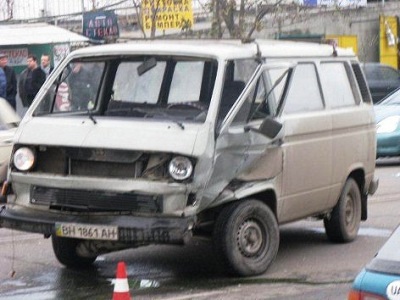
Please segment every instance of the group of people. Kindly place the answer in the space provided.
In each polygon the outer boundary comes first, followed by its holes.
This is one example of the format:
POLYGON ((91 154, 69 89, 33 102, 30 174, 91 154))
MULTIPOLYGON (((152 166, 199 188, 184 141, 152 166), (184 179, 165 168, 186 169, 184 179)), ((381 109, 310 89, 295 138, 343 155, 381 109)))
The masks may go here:
POLYGON ((44 53, 41 57, 41 63, 39 64, 36 56, 32 54, 29 54, 27 60, 27 67, 20 75, 17 87, 17 79, 15 71, 8 64, 8 56, 4 53, 0 53, 0 97, 6 99, 11 106, 16 110, 16 101, 17 89, 18 87, 19 96, 24 107, 29 107, 37 93, 46 79, 46 78, 51 72, 53 68, 50 63, 50 55, 44 53))

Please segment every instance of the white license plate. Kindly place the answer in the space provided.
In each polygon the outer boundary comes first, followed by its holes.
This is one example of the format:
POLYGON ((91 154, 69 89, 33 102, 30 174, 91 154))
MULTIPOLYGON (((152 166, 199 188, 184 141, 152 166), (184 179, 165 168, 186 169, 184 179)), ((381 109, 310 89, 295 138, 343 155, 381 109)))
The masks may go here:
POLYGON ((56 235, 60 237, 65 237, 83 239, 106 240, 118 240, 118 226, 101 226, 84 224, 66 223, 56 223, 56 235))

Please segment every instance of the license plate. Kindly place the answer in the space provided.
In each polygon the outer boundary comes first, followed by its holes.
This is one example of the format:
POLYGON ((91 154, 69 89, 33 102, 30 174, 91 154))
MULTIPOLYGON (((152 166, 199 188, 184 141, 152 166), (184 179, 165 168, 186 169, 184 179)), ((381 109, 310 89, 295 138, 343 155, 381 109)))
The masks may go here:
POLYGON ((83 239, 106 240, 118 240, 118 226, 101 226, 85 224, 65 223, 56 223, 56 235, 60 237, 65 237, 83 239))

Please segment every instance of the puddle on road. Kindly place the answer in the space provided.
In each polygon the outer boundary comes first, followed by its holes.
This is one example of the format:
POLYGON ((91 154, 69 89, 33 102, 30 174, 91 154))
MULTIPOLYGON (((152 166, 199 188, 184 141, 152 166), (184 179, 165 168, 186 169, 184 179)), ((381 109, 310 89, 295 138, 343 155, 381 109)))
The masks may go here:
MULTIPOLYGON (((358 235, 365 236, 382 237, 386 238, 389 237, 392 232, 393 231, 388 229, 368 228, 360 228, 358 234, 358 235)), ((316 232, 323 233, 325 233, 325 229, 323 228, 313 228, 312 230, 316 232)))
MULTIPOLYGON (((141 279, 128 279, 128 282, 130 289, 134 289, 136 290, 141 289, 152 288, 156 288, 160 287, 160 282, 155 280, 141 279)), ((107 280, 111 282, 111 286, 115 284, 115 279, 109 279, 107 280)))

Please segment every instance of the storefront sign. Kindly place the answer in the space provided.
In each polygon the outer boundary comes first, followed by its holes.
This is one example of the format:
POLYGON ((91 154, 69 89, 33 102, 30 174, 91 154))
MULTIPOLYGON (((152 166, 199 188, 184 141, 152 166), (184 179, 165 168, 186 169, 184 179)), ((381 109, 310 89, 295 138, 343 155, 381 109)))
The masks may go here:
POLYGON ((145 30, 151 30, 153 19, 155 17, 155 24, 156 28, 161 30, 172 29, 187 29, 193 27, 193 17, 192 0, 142 0, 142 14, 143 26, 145 30))
POLYGON ((118 21, 117 17, 113 11, 103 11, 99 12, 90 12, 84 13, 83 18, 83 35, 93 40, 103 40, 108 38, 112 38, 119 37, 119 32, 118 21))
POLYGON ((12 49, 0 49, 0 53, 5 53, 8 57, 8 65, 11 66, 17 66, 26 65, 26 63, 28 56, 28 49, 26 48, 14 48, 12 49))

